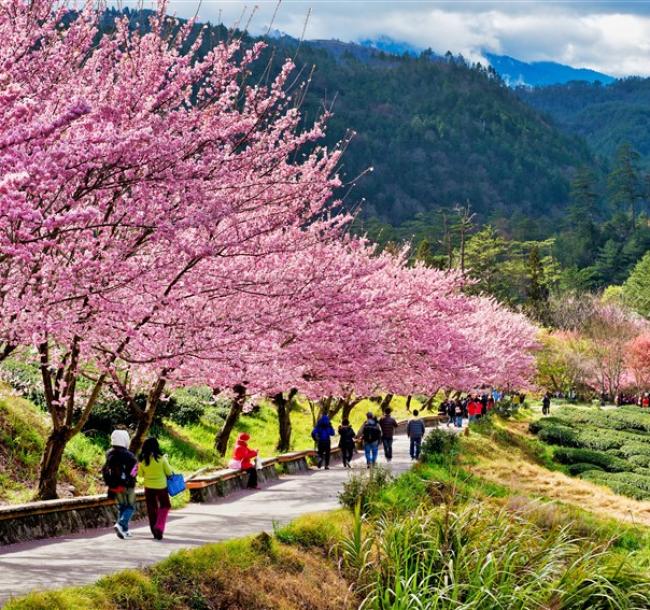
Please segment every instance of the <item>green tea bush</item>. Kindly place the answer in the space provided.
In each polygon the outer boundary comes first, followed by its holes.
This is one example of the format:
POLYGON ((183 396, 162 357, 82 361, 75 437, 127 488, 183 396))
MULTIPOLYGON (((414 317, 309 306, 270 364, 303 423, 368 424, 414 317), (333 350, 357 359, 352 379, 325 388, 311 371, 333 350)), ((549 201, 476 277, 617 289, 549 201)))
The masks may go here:
POLYGON ((576 476, 581 474, 592 470, 603 471, 601 467, 591 463, 582 463, 577 463, 571 464, 568 466, 568 470, 571 475, 576 476))
POLYGON ((625 457, 638 456, 644 456, 650 458, 650 443, 636 442, 631 442, 622 444, 619 450, 625 457))
POLYGON ((547 443, 570 447, 575 447, 579 446, 577 438, 577 434, 575 430, 569 426, 553 424, 545 426, 538 432, 538 438, 547 443))
POLYGON ((563 464, 592 464, 598 466, 604 470, 611 472, 631 471, 634 467, 629 462, 606 453, 587 449, 577 448, 559 448, 554 451, 554 456, 557 461, 563 464))
POLYGON ((637 467, 650 468, 650 455, 631 455, 626 459, 632 464, 637 467))
POLYGON ((609 473, 594 470, 581 473, 580 478, 609 487, 614 492, 639 500, 645 500, 650 499, 650 492, 636 485, 636 481, 632 480, 627 476, 631 473, 609 473))

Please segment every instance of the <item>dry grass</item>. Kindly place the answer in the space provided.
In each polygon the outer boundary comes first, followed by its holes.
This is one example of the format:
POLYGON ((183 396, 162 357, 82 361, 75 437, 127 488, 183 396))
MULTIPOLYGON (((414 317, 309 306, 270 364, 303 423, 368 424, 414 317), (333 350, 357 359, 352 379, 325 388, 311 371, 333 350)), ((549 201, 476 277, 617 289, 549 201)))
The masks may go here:
MULTIPOLYGON (((465 467, 474 474, 482 478, 505 486, 517 493, 554 500, 584 509, 606 518, 650 526, 650 501, 639 501, 616 494, 606 487, 571 477, 556 471, 551 471, 536 463, 520 449, 513 446, 505 448, 485 437, 474 435, 465 440, 475 458, 474 462, 466 460, 465 467)), ((507 427, 508 431, 517 435, 528 436, 527 425, 521 422, 508 422, 507 427)))

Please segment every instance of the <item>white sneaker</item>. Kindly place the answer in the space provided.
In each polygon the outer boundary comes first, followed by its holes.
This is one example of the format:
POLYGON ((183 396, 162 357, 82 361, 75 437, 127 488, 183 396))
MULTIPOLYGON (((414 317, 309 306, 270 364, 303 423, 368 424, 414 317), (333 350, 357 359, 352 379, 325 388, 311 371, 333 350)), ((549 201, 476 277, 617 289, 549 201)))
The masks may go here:
POLYGON ((124 533, 124 537, 128 539, 128 538, 132 538, 134 537, 132 533, 129 531, 125 531, 124 533))
POLYGON ((118 538, 123 539, 125 538, 125 533, 120 524, 116 523, 114 527, 114 529, 118 538))

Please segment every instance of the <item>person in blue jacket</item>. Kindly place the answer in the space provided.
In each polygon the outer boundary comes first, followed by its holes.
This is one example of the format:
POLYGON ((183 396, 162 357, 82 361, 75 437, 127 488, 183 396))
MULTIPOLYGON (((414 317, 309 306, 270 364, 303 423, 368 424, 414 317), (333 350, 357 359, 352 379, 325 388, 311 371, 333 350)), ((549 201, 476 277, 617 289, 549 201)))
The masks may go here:
POLYGON ((317 444, 318 460, 318 468, 326 467, 324 469, 329 469, 330 456, 331 450, 331 437, 335 435, 335 432, 327 415, 323 415, 318 421, 312 432, 312 437, 317 444))

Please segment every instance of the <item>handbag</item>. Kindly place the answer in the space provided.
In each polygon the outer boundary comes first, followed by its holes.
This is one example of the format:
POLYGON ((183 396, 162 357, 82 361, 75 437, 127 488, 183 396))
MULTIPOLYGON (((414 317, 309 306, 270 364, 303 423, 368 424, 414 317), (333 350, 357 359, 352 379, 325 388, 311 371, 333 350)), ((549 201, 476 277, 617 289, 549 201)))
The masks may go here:
POLYGON ((229 461, 228 466, 227 464, 228 469, 235 470, 241 470, 242 468, 242 464, 241 460, 238 460, 233 458, 229 461))
POLYGON ((167 478, 167 489, 170 496, 175 496, 184 491, 186 487, 183 475, 179 474, 173 474, 167 478))

